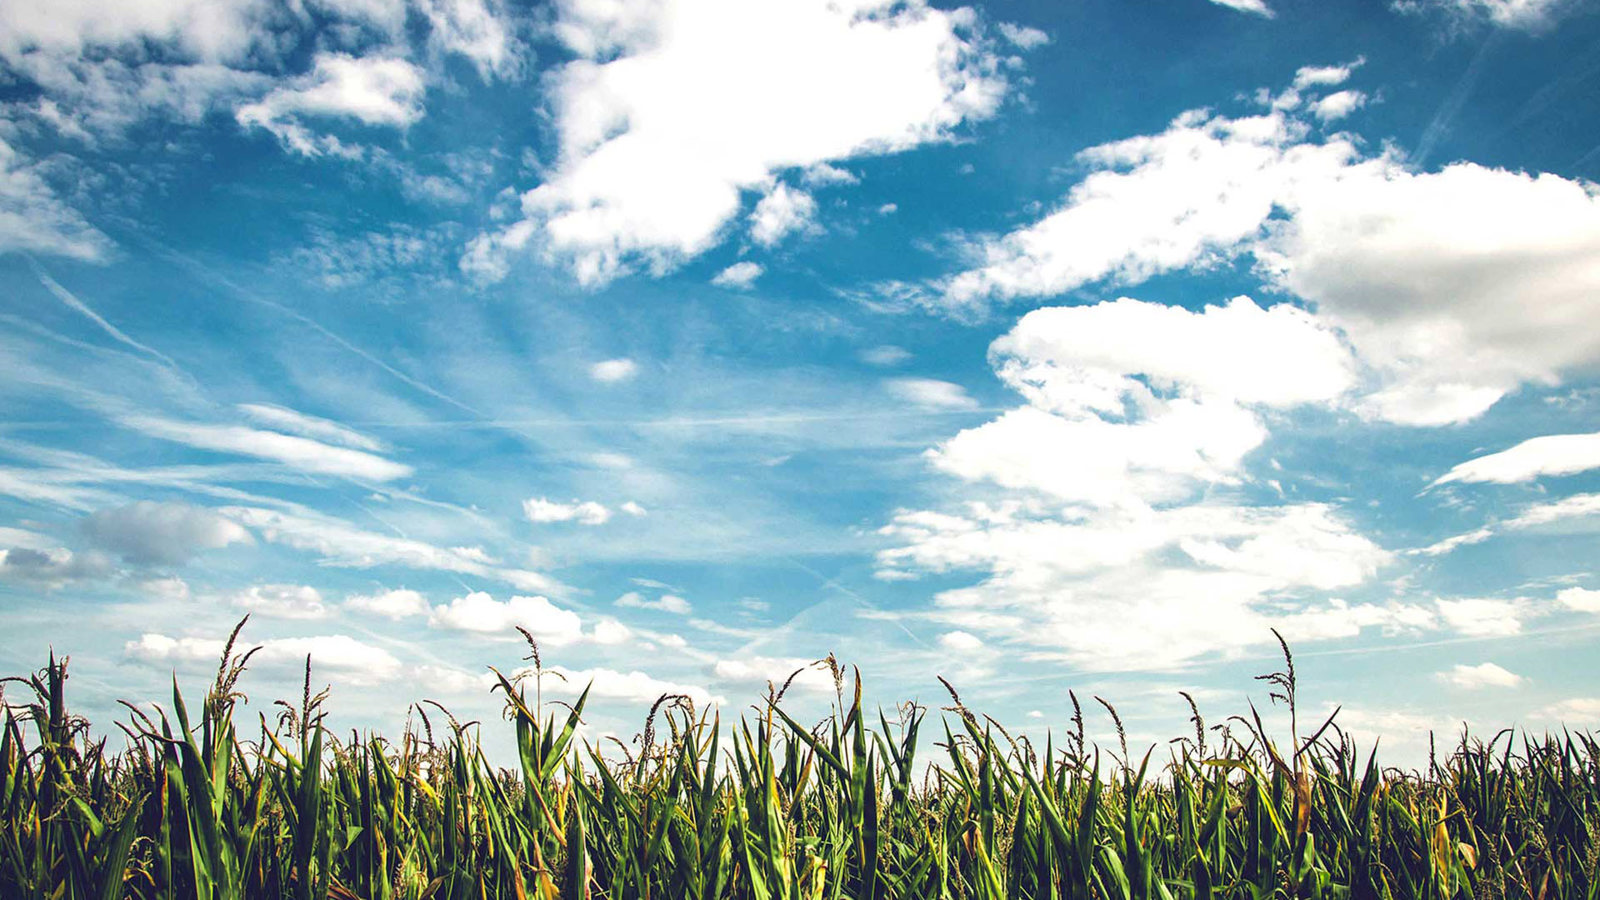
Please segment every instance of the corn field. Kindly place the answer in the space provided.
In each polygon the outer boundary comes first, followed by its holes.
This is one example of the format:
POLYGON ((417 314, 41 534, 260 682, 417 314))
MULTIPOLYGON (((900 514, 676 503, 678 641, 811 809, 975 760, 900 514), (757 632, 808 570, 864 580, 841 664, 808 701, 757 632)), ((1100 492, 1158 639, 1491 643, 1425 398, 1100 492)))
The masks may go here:
POLYGON ((861 683, 829 660, 839 692, 831 716, 813 725, 792 718, 777 688, 739 722, 725 724, 681 697, 663 697, 652 710, 636 752, 606 756, 577 737, 588 691, 569 707, 540 702, 538 662, 528 678, 497 676, 519 752, 514 771, 491 765, 474 734, 439 708, 393 742, 374 736, 336 740, 307 674, 304 696, 249 725, 234 720, 248 653, 234 655, 232 638, 200 709, 190 712, 175 684, 169 709, 152 714, 127 703, 126 750, 111 753, 67 707, 65 659, 29 677, 8 679, 0 762, 0 896, 7 898, 365 898, 387 900, 487 898, 750 898, 780 900, 927 898, 1538 898, 1599 898, 1600 750, 1593 735, 1463 737, 1421 771, 1390 770, 1358 751, 1333 718, 1298 738, 1293 664, 1262 678, 1290 715, 1290 733, 1276 741, 1253 710, 1208 729, 1195 709, 1193 734, 1139 756, 1084 741, 1081 708, 1064 737, 1037 745, 964 706, 953 687, 942 716, 910 703, 890 715, 864 705, 861 683))

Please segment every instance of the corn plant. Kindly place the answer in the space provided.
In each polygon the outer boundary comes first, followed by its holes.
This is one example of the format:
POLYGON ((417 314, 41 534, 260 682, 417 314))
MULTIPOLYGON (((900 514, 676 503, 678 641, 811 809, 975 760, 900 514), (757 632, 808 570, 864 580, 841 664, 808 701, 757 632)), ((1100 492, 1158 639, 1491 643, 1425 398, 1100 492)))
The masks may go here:
POLYGON ((229 638, 210 691, 192 711, 176 684, 164 710, 129 704, 125 749, 113 752, 66 705, 68 661, 52 657, 40 672, 0 683, 10 693, 0 718, 0 898, 171 898, 661 900, 1000 900, 1184 900, 1294 898, 1337 900, 1600 900, 1600 743, 1589 733, 1462 735, 1418 772, 1385 768, 1340 729, 1336 713, 1308 734, 1300 734, 1293 657, 1284 644, 1284 669, 1262 677, 1273 702, 1287 705, 1289 731, 1274 736, 1254 708, 1209 729, 1190 697, 1194 734, 1142 753, 1130 752, 1115 706, 1097 697, 1120 735, 1114 748, 1087 743, 1076 695, 1072 728, 1039 744, 965 705, 953 685, 941 717, 914 703, 887 710, 868 707, 861 678, 828 657, 836 701, 821 721, 802 720, 777 687, 737 722, 670 694, 651 707, 636 748, 609 754, 579 738, 588 690, 570 706, 544 701, 545 670, 530 635, 532 669, 509 677, 491 669, 517 749, 511 767, 496 766, 478 743, 479 724, 458 722, 443 706, 417 705, 397 739, 337 733, 327 726, 326 691, 314 692, 309 658, 299 702, 281 701, 275 721, 262 714, 246 740, 234 718, 250 653, 234 651, 244 621, 229 638))

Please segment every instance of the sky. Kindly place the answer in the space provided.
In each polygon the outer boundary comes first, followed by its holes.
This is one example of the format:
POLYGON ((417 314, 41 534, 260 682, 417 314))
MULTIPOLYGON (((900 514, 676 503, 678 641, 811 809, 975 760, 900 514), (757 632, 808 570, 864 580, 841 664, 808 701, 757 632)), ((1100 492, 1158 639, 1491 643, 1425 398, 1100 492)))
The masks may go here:
MULTIPOLYGON (((1294 650, 1303 720, 1325 717, 1408 760, 1425 751, 1428 732, 1600 725, 1600 167, 1600 13, 1577 0, 1058 0, 961 6, 924 0, 562 0, 534 6, 486 0, 16 0, 0 5, 0 619, 0 669, 17 676, 69 654, 73 702, 107 732, 129 701, 205 691, 228 631, 245 615, 253 710, 298 694, 307 656, 338 728, 396 731, 424 698, 482 725, 491 747, 510 742, 488 670, 528 666, 521 626, 538 641, 548 698, 593 684, 585 734, 629 739, 664 692, 738 716, 794 671, 830 654, 861 671, 870 703, 946 705, 942 675, 968 704, 1031 734, 1067 727, 1074 691, 1096 736, 1112 731, 1094 696, 1115 705, 1135 743, 1189 734, 1187 690, 1212 723, 1268 702, 1257 676, 1281 666, 1275 629, 1294 650)), ((835 698, 832 676, 810 666, 785 702, 814 715, 835 698)))

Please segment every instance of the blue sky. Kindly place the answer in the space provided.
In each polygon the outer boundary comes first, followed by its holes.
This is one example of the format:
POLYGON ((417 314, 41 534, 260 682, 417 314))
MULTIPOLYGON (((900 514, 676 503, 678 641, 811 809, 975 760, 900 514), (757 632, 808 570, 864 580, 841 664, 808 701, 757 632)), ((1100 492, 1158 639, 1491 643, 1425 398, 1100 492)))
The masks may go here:
MULTIPOLYGON (((995 716, 1038 731, 1067 721, 1067 689, 1115 702, 1137 741, 1184 733, 1188 688, 1209 717, 1238 713, 1275 660, 1274 627, 1294 644, 1306 704, 1412 755, 1429 728, 1595 725, 1600 505, 1600 18, 1591 4, 1542 0, 926 3, 564 0, 534 7, 477 0, 161 0, 124 9, 29 0, 0 7, 0 594, 8 674, 70 653, 78 702, 104 722, 120 698, 157 698, 173 672, 199 691, 233 622, 248 612, 255 702, 293 693, 308 652, 344 726, 399 728, 409 702, 431 697, 468 718, 494 719, 484 668, 521 666, 520 624, 571 683, 595 682, 591 733, 632 735, 654 697, 671 690, 739 710, 797 667, 830 653, 861 668, 875 697, 941 703, 940 674, 995 716)), ((793 702, 820 707, 833 684, 812 668, 793 702)))

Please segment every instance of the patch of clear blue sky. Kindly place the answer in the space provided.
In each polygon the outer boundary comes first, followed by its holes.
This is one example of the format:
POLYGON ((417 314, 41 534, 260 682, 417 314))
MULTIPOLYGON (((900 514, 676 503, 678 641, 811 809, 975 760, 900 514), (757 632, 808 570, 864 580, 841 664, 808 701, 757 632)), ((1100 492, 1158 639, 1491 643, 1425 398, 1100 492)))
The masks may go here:
MULTIPOLYGON (((1276 2, 1271 20, 1200 1, 1086 2, 985 5, 984 15, 1046 30, 1053 42, 1027 54, 1020 94, 993 119, 960 128, 961 141, 843 162, 861 183, 817 189, 823 233, 748 254, 768 269, 752 292, 707 284, 745 245, 737 233, 660 278, 640 273, 588 292, 529 255, 499 285, 473 286, 455 267, 465 241, 491 225, 496 193, 533 188, 554 151, 538 78, 485 86, 463 68, 403 138, 382 130, 358 134, 416 173, 450 175, 452 165, 479 168, 455 198, 409 196, 391 168, 298 157, 220 114, 196 124, 152 121, 95 148, 37 134, 17 141, 36 157, 70 156, 82 183, 72 200, 117 246, 103 266, 41 256, 36 264, 108 322, 174 361, 181 372, 116 341, 48 293, 27 257, 0 256, 5 465, 42 469, 36 448, 81 452, 130 470, 240 463, 238 457, 186 448, 107 424, 107 409, 202 420, 240 403, 271 403, 330 419, 378 439, 417 474, 383 490, 256 465, 217 484, 298 504, 379 532, 482 546, 490 554, 561 579, 574 609, 684 636, 712 656, 816 657, 832 650, 866 667, 880 697, 937 700, 934 671, 960 672, 937 646, 941 625, 860 618, 862 609, 916 610, 938 589, 974 582, 971 572, 889 583, 872 578, 878 530, 899 508, 935 508, 954 495, 951 479, 931 472, 922 451, 1018 402, 995 378, 984 350, 1034 303, 1000 307, 980 323, 866 309, 848 293, 886 279, 916 281, 957 271, 950 235, 1007 232, 1051 208, 1085 171, 1074 155, 1090 145, 1158 131, 1185 109, 1245 110, 1237 96, 1286 86, 1298 67, 1364 61, 1350 83, 1372 97, 1347 123, 1375 151, 1387 141, 1435 166, 1452 161, 1600 179, 1600 18, 1582 9, 1536 32, 1447 25, 1440 16, 1395 15, 1381 2, 1276 2), (642 503, 650 515, 593 528, 527 523, 520 503, 534 497, 642 503), (913 414, 884 392, 883 378, 905 374, 962 384, 981 408, 913 414), (627 590, 679 593, 730 634, 611 604, 627 590), (637 361, 641 374, 616 386, 595 383, 587 366, 621 356, 637 361), (908 361, 885 370, 860 355, 886 343, 909 351, 908 361)), ((1260 452, 1283 463, 1293 497, 1338 503, 1361 531, 1392 550, 1423 545, 1513 514, 1530 500, 1600 490, 1596 474, 1470 492, 1456 507, 1417 492, 1456 462, 1540 434, 1595 430, 1597 401, 1543 402, 1589 384, 1581 379, 1553 390, 1526 388, 1469 424, 1420 430, 1297 412, 1260 452)), ((260 538, 174 566, 195 599, 170 606, 139 598, 125 580, 54 587, 0 581, 8 674, 39 665, 50 646, 73 655, 94 709, 159 690, 164 674, 123 660, 122 643, 145 631, 220 633, 239 613, 220 599, 254 583, 312 584, 333 607, 346 595, 407 585, 439 604, 472 590, 513 593, 491 579, 399 567, 339 568, 260 538)), ((1270 657, 1269 653, 1166 675, 1092 675, 1055 662, 1012 659, 964 689, 1009 719, 1036 708, 1059 718, 1066 687, 1125 693, 1130 721, 1178 722, 1175 694, 1141 710, 1145 688, 1210 687, 1227 713, 1270 657)), ((1370 635, 1303 648, 1300 670, 1319 698, 1415 709, 1445 691, 1430 676, 1464 659, 1453 645, 1415 647, 1370 635)), ((1533 594, 1526 585, 1569 575, 1592 586, 1593 522, 1568 534, 1518 534, 1408 568, 1414 590, 1456 596, 1533 594)), ((513 665, 517 645, 355 617, 348 621, 256 621, 258 638, 341 632, 390 648, 409 665, 513 665)), ((1494 659, 1533 678, 1541 701, 1595 690, 1591 633, 1500 640, 1494 659)), ((147 498, 220 505, 237 500, 130 479, 79 509, 0 496, 0 522, 85 548, 80 520, 92 507, 147 498)), ((1132 296, 1196 309, 1242 292, 1274 300, 1245 264, 1210 272, 1164 275, 1135 286, 1091 284, 1054 303, 1132 296)), ((639 669, 675 682, 713 684, 706 662, 622 647, 547 648, 547 661, 639 669)), ((341 720, 394 727, 399 709, 377 707, 426 689, 407 682, 335 695, 341 720)), ((1517 718, 1536 701, 1524 697, 1483 700, 1484 717, 1517 718)), ((1342 594, 1387 597, 1387 578, 1342 594)), ((558 47, 536 43, 542 67, 562 58, 558 47)), ((269 671, 261 680, 279 689, 293 678, 269 671)), ((737 706, 751 687, 721 687, 737 706)), ((454 699, 481 716, 488 701, 454 699)), ((627 730, 625 707, 605 726, 627 730)))

